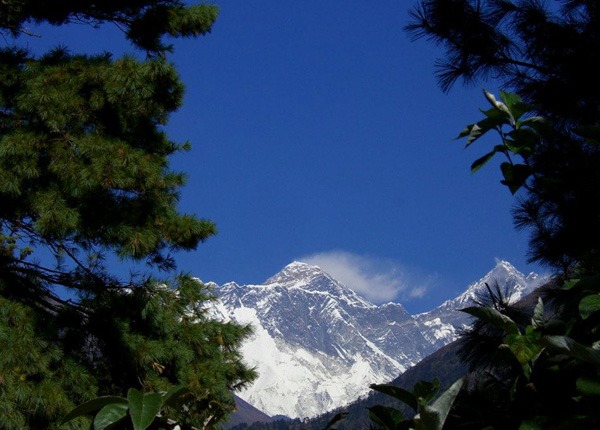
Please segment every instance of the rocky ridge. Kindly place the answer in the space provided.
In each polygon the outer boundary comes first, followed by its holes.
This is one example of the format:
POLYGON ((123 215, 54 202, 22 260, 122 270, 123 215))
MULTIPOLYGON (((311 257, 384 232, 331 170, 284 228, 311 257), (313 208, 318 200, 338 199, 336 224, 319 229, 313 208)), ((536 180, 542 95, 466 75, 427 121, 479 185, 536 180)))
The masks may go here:
POLYGON ((429 312, 411 316, 401 304, 391 303, 378 306, 369 302, 333 278, 318 267, 295 261, 261 285, 241 285, 231 282, 221 286, 213 285, 220 298, 212 311, 220 318, 254 326, 254 334, 242 347, 242 353, 249 364, 257 368, 260 376, 253 385, 238 394, 240 398, 269 415, 283 415, 293 418, 306 418, 315 416, 348 403, 368 393, 370 384, 388 382, 442 346, 456 339, 461 328, 469 324, 469 316, 456 310, 467 306, 486 289, 485 283, 498 282, 515 300, 534 289, 541 282, 534 274, 524 276, 508 263, 501 260, 495 268, 478 281, 470 285, 464 293, 429 312))

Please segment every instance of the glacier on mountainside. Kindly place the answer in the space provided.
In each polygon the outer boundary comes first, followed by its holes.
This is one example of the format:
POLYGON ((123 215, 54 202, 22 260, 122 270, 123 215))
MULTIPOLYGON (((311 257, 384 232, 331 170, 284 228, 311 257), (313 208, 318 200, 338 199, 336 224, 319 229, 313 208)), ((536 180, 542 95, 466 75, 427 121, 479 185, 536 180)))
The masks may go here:
POLYGON ((254 328, 254 336, 242 346, 242 353, 248 364, 257 368, 260 377, 252 386, 237 394, 244 400, 268 414, 302 418, 314 416, 342 405, 368 392, 370 383, 383 383, 393 378, 433 351, 414 320, 401 305, 392 303, 380 306, 370 303, 315 266, 294 262, 261 285, 238 285, 232 282, 217 288, 227 317, 242 324, 251 324, 254 328))
POLYGON ((412 316, 399 304, 374 305, 334 279, 318 267, 295 261, 261 285, 239 285, 233 282, 219 286, 212 284, 220 299, 210 311, 220 318, 251 325, 254 329, 253 336, 242 345, 241 351, 247 364, 256 368, 260 376, 251 386, 237 394, 244 400, 269 415, 283 415, 293 418, 310 418, 346 404, 368 393, 370 384, 390 381, 428 355, 456 338, 459 330, 469 323, 468 316, 455 310, 468 306, 470 301, 485 289, 485 284, 498 280, 500 285, 506 285, 514 299, 529 292, 540 283, 533 274, 526 278, 507 262, 499 262, 493 270, 455 299, 449 300, 430 312, 412 316))

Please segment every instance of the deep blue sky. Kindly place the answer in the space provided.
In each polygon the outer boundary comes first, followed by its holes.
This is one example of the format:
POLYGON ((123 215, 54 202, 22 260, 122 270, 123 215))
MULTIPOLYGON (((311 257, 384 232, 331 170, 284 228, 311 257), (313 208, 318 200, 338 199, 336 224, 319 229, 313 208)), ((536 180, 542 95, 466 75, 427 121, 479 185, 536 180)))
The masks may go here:
MULTIPOLYGON (((514 231, 510 209, 516 200, 501 184, 497 163, 471 176, 469 164, 486 152, 486 142, 465 151, 464 142, 452 140, 465 125, 479 119, 478 107, 487 107, 480 87, 497 90, 493 81, 465 88, 457 84, 449 94, 441 93, 434 76, 434 60, 444 53, 427 41, 412 42, 403 30, 414 2, 383 0, 369 2, 353 0, 323 2, 282 0, 218 1, 220 16, 210 35, 196 40, 177 40, 173 57, 187 89, 184 105, 171 119, 167 130, 175 141, 190 140, 194 149, 173 159, 173 168, 187 172, 190 180, 182 192, 181 209, 215 221, 220 233, 199 247, 196 252, 178 256, 179 267, 209 282, 261 283, 293 260, 332 261, 361 271, 362 280, 376 279, 387 285, 381 288, 401 289, 395 297, 411 312, 424 311, 455 295, 492 268, 496 258, 508 260, 523 272, 541 269, 526 264, 527 234, 514 231)), ((63 42, 72 52, 129 51, 119 32, 109 28, 98 31, 80 26, 56 32, 40 28, 42 38, 28 41, 35 50, 63 42)), ((379 301, 391 298, 380 293, 379 301)))

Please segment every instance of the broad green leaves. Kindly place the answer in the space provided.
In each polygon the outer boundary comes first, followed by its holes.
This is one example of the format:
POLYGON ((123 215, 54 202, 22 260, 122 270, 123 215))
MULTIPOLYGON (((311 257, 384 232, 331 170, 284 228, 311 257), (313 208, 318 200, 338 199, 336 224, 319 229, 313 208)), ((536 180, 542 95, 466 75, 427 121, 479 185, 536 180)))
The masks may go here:
POLYGON ((406 404, 412 408, 416 412, 418 409, 418 399, 416 395, 402 388, 391 385, 387 385, 383 384, 381 385, 373 384, 370 388, 374 390, 390 396, 406 404))
POLYGON ((511 318, 492 307, 471 307, 462 309, 462 311, 501 329, 506 333, 503 345, 509 349, 522 368, 524 375, 528 378, 530 377, 532 365, 543 349, 543 347, 540 343, 541 332, 537 329, 543 327, 545 322, 543 311, 543 304, 540 298, 535 308, 534 315, 532 319, 532 325, 527 327, 523 335, 517 325, 511 318))
POLYGON ((418 415, 414 418, 416 430, 441 430, 453 404, 461 389, 464 383, 463 378, 456 381, 445 391, 430 405, 424 405, 418 415))
POLYGON ((369 408, 369 419, 378 425, 382 428, 388 430, 394 430, 400 428, 404 419, 403 415, 398 409, 391 407, 380 405, 376 405, 369 408))
POLYGON ((336 414, 327 424, 324 429, 325 430, 335 430, 335 429, 334 425, 340 421, 347 417, 348 413, 346 412, 341 412, 337 414, 336 414))
POLYGON ((579 303, 578 308, 580 317, 584 320, 588 319, 594 314, 600 310, 600 278, 599 274, 594 276, 590 276, 580 279, 571 279, 566 281, 563 286, 562 289, 571 293, 576 294, 582 297, 579 303))
POLYGON ((466 148, 471 145, 489 132, 494 131, 501 137, 501 143, 493 146, 492 150, 475 160, 470 167, 473 174, 486 164, 497 154, 503 154, 507 161, 503 162, 500 167, 504 178, 501 183, 509 188, 513 195, 521 188, 526 185, 527 181, 532 174, 532 170, 528 163, 530 157, 539 141, 547 131, 547 125, 543 118, 536 116, 525 116, 531 109, 517 94, 500 91, 500 102, 493 95, 484 89, 484 95, 493 108, 486 110, 481 110, 485 117, 481 120, 466 127, 460 133, 457 138, 466 138, 466 148), (513 155, 521 158, 522 162, 515 162, 513 155))
POLYGON ((63 418, 62 423, 66 423, 78 417, 92 415, 94 416, 93 425, 93 430, 104 430, 127 420, 134 430, 144 430, 160 419, 160 411, 165 407, 174 404, 178 397, 187 392, 186 388, 179 386, 175 386, 165 393, 143 393, 134 388, 128 390, 127 398, 112 396, 106 396, 97 398, 77 406, 63 418))
POLYGON ((532 171, 530 167, 524 164, 513 164, 510 162, 503 162, 500 167, 504 178, 501 182, 504 185, 508 187, 512 194, 514 194, 518 191, 521 186, 525 185, 526 182, 532 171))
POLYGON ((541 334, 530 326, 528 326, 525 334, 517 333, 509 334, 505 337, 504 341, 522 367, 524 375, 529 379, 531 372, 532 366, 536 359, 542 351, 543 347, 540 343, 541 334))
POLYGON ((469 307, 461 310, 461 311, 483 320, 501 328, 509 334, 515 334, 519 333, 518 327, 512 319, 493 308, 489 307, 469 307))
POLYGON ((544 336, 541 341, 545 345, 556 350, 557 351, 584 362, 590 363, 596 365, 600 370, 600 351, 584 345, 566 336, 544 336))
POLYGON ((150 426, 159 412, 162 406, 162 396, 158 393, 143 393, 133 388, 128 391, 129 411, 134 430, 144 430, 150 426))
POLYGON ((94 430, 103 430, 122 422, 126 419, 128 410, 128 405, 121 403, 113 403, 105 406, 99 411, 94 418, 93 422, 94 430))
POLYGON ((538 297, 538 300, 536 306, 535 306, 533 315, 532 320, 532 325, 534 329, 539 329, 543 327, 544 327, 545 323, 544 306, 542 299, 538 297))
MULTIPOLYGON (((544 312, 544 306, 542 301, 539 297, 533 313, 530 325, 526 326, 523 333, 512 319, 492 307, 470 307, 462 310, 501 329, 505 332, 504 345, 508 346, 516 359, 522 365, 525 376, 529 379, 532 365, 545 348, 549 348, 555 351, 584 362, 594 364, 600 368, 600 351, 591 347, 586 346, 565 335, 545 335, 544 330, 552 325, 546 323, 544 312)), ((579 311, 581 318, 585 320, 600 310, 600 295, 592 294, 584 297, 579 304, 579 311)), ((570 291, 582 289, 586 286, 596 285, 587 279, 586 281, 566 282, 566 288, 570 291)))
POLYGON ((113 396, 102 396, 89 401, 77 406, 72 410, 63 418, 62 422, 65 423, 77 417, 83 416, 90 415, 97 412, 107 405, 116 405, 118 404, 127 405, 127 399, 121 397, 113 396))
POLYGON ((579 304, 579 311, 582 318, 585 319, 589 318, 591 315, 600 310, 600 294, 592 294, 594 295, 589 295, 583 298, 579 304))
POLYGON ((405 419, 402 413, 396 408, 380 405, 369 408, 369 416, 372 421, 387 430, 407 429, 426 430, 441 430, 450 410, 464 383, 463 379, 456 381, 432 403, 440 387, 440 381, 436 379, 432 382, 421 381, 414 385, 413 392, 391 385, 371 385, 372 389, 390 396, 408 405, 417 413, 413 419, 405 419))
POLYGON ((592 396, 600 398, 600 380, 597 376, 593 378, 589 377, 581 377, 577 379, 576 384, 576 388, 578 392, 585 395, 592 396))

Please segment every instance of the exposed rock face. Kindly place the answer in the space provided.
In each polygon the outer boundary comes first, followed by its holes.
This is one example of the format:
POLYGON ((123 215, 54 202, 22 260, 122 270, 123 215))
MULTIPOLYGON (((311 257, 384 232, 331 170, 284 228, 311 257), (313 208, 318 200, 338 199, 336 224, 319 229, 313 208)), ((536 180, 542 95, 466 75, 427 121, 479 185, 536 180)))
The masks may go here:
POLYGON ((528 292, 537 284, 533 275, 525 277, 506 262, 501 262, 481 280, 471 285, 465 293, 429 312, 412 316, 399 304, 393 303, 377 306, 367 301, 317 267, 294 261, 261 285, 239 285, 232 282, 216 288, 221 300, 213 309, 220 318, 229 319, 254 326, 254 335, 241 349, 249 365, 256 366, 260 376, 252 386, 237 395, 268 415, 285 415, 292 418, 312 417, 348 403, 366 394, 370 384, 388 382, 442 346, 456 339, 458 331, 469 322, 467 315, 455 310, 468 306, 470 301, 485 289, 485 282, 506 285, 515 299, 528 292))

